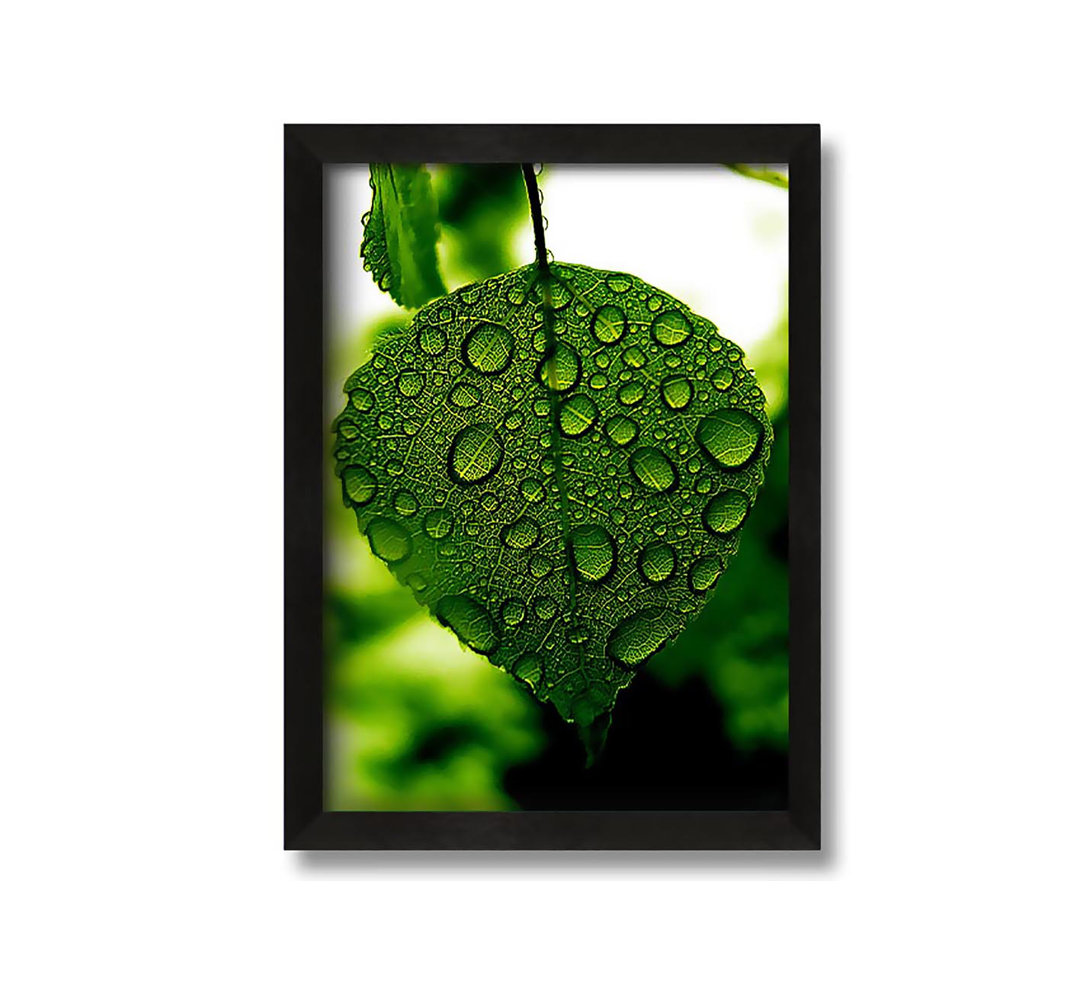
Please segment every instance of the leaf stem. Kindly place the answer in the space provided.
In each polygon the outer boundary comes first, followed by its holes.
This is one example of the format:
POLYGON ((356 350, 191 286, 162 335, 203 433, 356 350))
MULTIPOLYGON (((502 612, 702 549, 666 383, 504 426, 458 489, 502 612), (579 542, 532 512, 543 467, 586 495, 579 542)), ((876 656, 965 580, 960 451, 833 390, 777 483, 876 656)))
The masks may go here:
POLYGON ((528 196, 535 243, 537 264, 541 272, 546 272, 548 268, 548 261, 540 199, 540 195, 534 170, 532 163, 522 163, 521 168, 528 196))

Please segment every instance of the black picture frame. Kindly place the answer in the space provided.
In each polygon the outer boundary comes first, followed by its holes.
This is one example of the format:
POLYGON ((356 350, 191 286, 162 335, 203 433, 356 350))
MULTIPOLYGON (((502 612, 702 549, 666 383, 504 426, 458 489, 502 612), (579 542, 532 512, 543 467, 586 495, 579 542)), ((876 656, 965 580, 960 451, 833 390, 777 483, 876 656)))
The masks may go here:
POLYGON ((820 128, 814 125, 307 125, 284 127, 285 447, 284 740, 284 847, 291 850, 819 850, 821 846, 820 615, 820 306, 820 128), (433 162, 670 163, 785 163, 789 164, 790 480, 789 508, 790 630, 788 808, 782 811, 328 812, 323 807, 323 418, 323 167, 327 164, 376 161, 433 162))

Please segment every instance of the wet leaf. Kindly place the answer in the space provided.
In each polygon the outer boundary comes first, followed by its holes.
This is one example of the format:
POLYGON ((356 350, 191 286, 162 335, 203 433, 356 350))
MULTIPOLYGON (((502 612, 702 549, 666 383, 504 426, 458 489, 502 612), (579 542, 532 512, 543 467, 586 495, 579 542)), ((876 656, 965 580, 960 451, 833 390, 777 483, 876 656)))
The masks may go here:
POLYGON ((370 164, 370 183, 372 190, 372 206, 364 218, 364 235, 360 250, 365 266, 381 289, 389 293, 397 303, 408 308, 416 308, 445 293, 436 258, 437 228, 437 208, 428 171, 423 164, 370 164))
POLYGON ((642 665, 698 615, 737 551, 739 534, 761 487, 773 437, 763 396, 737 347, 679 301, 633 276, 556 263, 547 275, 533 265, 459 289, 421 309, 408 329, 386 337, 344 386, 350 400, 337 420, 335 454, 344 496, 372 550, 459 641, 509 672, 596 742, 602 740, 616 697, 642 665))

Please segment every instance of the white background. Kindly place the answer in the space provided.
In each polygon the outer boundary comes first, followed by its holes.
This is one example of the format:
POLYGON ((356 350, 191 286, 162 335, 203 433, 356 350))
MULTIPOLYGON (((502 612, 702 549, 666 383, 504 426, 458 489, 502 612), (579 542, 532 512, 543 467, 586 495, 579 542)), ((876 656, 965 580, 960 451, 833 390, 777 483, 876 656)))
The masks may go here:
POLYGON ((1066 4, 711 4, 671 2, 659 6, 275 4, 20 4, 4 14, 2 77, 3 487, 0 892, 4 994, 13 997, 790 997, 1075 997, 1078 658, 1077 649, 1076 417, 1078 228, 1075 31, 1066 4), (281 852, 281 122, 283 121, 820 121, 825 140, 826 841, 822 857, 303 858, 281 852))

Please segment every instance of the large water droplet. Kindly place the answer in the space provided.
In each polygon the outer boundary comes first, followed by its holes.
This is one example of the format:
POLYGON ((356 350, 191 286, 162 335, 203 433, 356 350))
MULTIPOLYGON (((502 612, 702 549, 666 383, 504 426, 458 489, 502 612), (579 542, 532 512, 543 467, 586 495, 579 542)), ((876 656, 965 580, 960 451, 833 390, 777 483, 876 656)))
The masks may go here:
POLYGON ((412 493, 402 490, 397 493, 394 499, 395 509, 399 515, 406 517, 410 517, 416 513, 418 508, 418 503, 416 498, 412 493))
POLYGON ((524 620, 526 613, 526 608, 524 603, 520 600, 516 598, 510 598, 503 603, 500 613, 504 623, 510 626, 515 626, 520 624, 524 620))
POLYGON ((367 534, 373 553, 390 564, 401 562, 412 553, 412 541, 409 532, 394 520, 379 516, 370 521, 367 528, 367 534))
POLYGON ((536 502, 545 499, 545 491, 543 486, 537 479, 531 478, 527 478, 520 483, 520 492, 524 499, 531 502, 536 502))
POLYGON ((724 468, 739 468, 751 460, 758 448, 763 436, 762 426, 752 415, 740 410, 727 409, 718 411, 701 419, 695 434, 698 443, 711 458, 724 468))
POLYGON ((628 406, 633 406, 639 404, 644 397, 645 391, 643 384, 637 381, 630 381, 621 386, 618 392, 618 397, 621 403, 628 406))
POLYGON ((551 278, 548 283, 549 300, 553 309, 559 310, 565 307, 572 299, 572 292, 566 284, 556 278, 551 278))
POLYGON ((657 316, 653 321, 651 327, 652 334, 656 342, 664 346, 676 346, 684 342, 692 332, 692 327, 687 317, 677 310, 668 310, 657 316))
POLYGON ((693 398, 693 389, 689 380, 682 376, 672 376, 663 382, 661 388, 663 398, 668 407, 674 410, 681 410, 690 404, 693 398))
POLYGON ((630 468, 636 479, 645 487, 656 492, 664 492, 672 488, 676 481, 676 473, 671 461, 659 450, 652 447, 643 447, 637 449, 630 458, 630 468))
POLYGON ((628 417, 617 415, 608 419, 604 426, 605 431, 613 443, 620 446, 630 445, 637 437, 639 429, 636 423, 628 417))
POLYGON ((582 579, 592 582, 599 582, 607 578, 613 569, 615 556, 615 545, 610 535, 602 526, 595 524, 577 526, 570 532, 571 553, 577 573, 582 579))
POLYGON ((596 419, 598 411, 595 402, 589 397, 583 394, 577 394, 565 400, 562 404, 559 411, 559 420, 562 433, 569 437, 578 437, 586 433, 593 425, 596 419))
POLYGON ((374 405, 375 399, 373 393, 369 390, 365 388, 358 388, 350 393, 350 404, 359 412, 368 412, 374 405))
POLYGON ((730 387, 733 381, 733 374, 731 370, 725 367, 721 367, 715 372, 712 379, 712 383, 715 388, 721 391, 725 390, 730 387))
POLYGON ((481 400, 481 391, 476 387, 466 383, 458 383, 452 388, 448 398, 451 403, 456 406, 463 409, 470 408, 478 404, 481 400))
POLYGON ((737 530, 746 518, 749 508, 749 499, 746 494, 735 490, 727 490, 719 493, 706 506, 703 517, 705 526, 711 531, 717 534, 726 534, 737 530))
POLYGON ((449 511, 439 508, 429 512, 425 517, 423 523, 425 532, 433 539, 438 540, 443 538, 449 534, 453 527, 453 518, 449 511))
POLYGON ((513 348, 513 337, 504 326, 489 322, 482 322, 473 328, 466 337, 463 346, 463 355, 466 362, 475 370, 486 375, 498 374, 505 370, 510 364, 513 348))
POLYGON ((402 396, 409 398, 415 397, 422 392, 424 384, 424 378, 422 374, 416 371, 405 371, 400 374, 397 380, 397 387, 402 396))
POLYGON ((607 344, 618 342, 624 336, 626 325, 626 316, 619 307, 612 305, 604 305, 594 314, 591 323, 592 334, 602 343, 607 344))
POLYGON ((533 653, 528 653, 517 659, 511 669, 513 674, 532 688, 536 690, 542 682, 544 673, 543 662, 539 656, 533 653))
POLYGON ((646 607, 623 619, 612 632, 607 642, 607 654, 620 665, 627 668, 637 667, 643 663, 677 632, 681 623, 675 614, 663 607, 646 607))
POLYGON ((644 578, 652 583, 662 583, 669 579, 674 572, 676 564, 676 553, 670 545, 661 541, 656 541, 646 546, 641 550, 638 560, 639 569, 644 578))
POLYGON ((509 547, 515 549, 526 549, 535 544, 539 536, 539 524, 530 517, 525 516, 506 526, 502 532, 502 540, 509 547))
POLYGON ((504 452, 503 443, 495 426, 489 423, 479 423, 462 428, 454 438, 450 447, 448 468, 451 479, 461 485, 474 485, 490 478, 497 470, 503 458, 504 452))
POLYGON ((532 557, 529 563, 529 571, 532 576, 537 579, 542 579, 549 575, 553 568, 553 564, 551 560, 545 556, 537 555, 532 557))
POLYGON ((375 476, 364 466, 350 466, 345 469, 342 475, 344 492, 347 498, 352 504, 360 506, 369 502, 375 494, 378 485, 375 476))
POLYGON ((688 576, 691 589, 698 592, 704 592, 714 585, 724 570, 724 564, 718 556, 704 556, 696 561, 690 568, 688 576))
POLYGON ((552 352, 541 361, 537 373, 538 379, 550 389, 556 392, 566 392, 575 387, 580 377, 580 358, 572 348, 559 342, 552 352))
POLYGON ((460 640, 476 652, 488 655, 498 647, 499 635, 490 613, 477 600, 466 594, 444 596, 438 600, 434 610, 439 621, 453 630, 460 640))
POLYGON ((447 339, 445 331, 441 327, 424 325, 418 328, 418 341, 420 349, 426 353, 433 356, 440 354, 446 349, 447 339))

